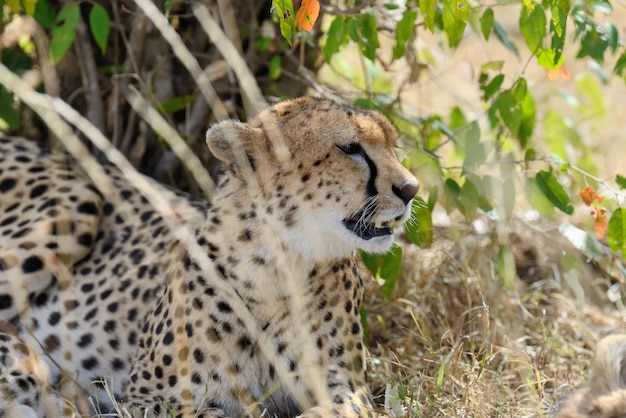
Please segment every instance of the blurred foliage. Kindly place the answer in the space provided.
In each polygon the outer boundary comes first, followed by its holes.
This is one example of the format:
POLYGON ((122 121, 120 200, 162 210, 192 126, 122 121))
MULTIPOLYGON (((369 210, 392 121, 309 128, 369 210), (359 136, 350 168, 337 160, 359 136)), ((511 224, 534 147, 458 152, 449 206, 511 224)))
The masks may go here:
MULTIPOLYGON (((363 95, 355 103, 380 110, 396 124, 410 149, 407 155, 409 163, 427 189, 428 204, 420 199, 414 209, 415 217, 405 228, 408 239, 420 246, 429 246, 432 235, 426 231, 432 227, 431 215, 435 205, 441 205, 448 214, 458 210, 469 223, 486 214, 497 225, 510 220, 522 190, 528 204, 541 216, 554 221, 556 209, 566 215, 573 215, 580 202, 577 192, 586 187, 595 193, 595 186, 612 192, 612 199, 599 198, 584 202, 590 209, 596 236, 585 235, 585 239, 598 240, 607 235, 610 249, 617 255, 626 256, 625 212, 619 206, 623 193, 615 189, 612 182, 598 179, 593 153, 579 128, 565 112, 553 109, 544 114, 537 113, 534 95, 522 73, 511 80, 502 71, 504 60, 483 63, 476 81, 481 92, 486 117, 466 114, 457 106, 448 114, 432 114, 419 121, 407 121, 398 98, 392 91, 381 92, 366 83, 353 82, 352 86, 363 95), (451 141, 453 152, 446 154, 439 151, 451 141), (460 162, 460 167, 449 167, 450 162, 460 162)), ((364 79, 375 80, 377 68, 388 68, 393 62, 402 60, 417 69, 414 82, 431 63, 421 58, 415 42, 421 32, 428 31, 441 38, 440 48, 454 50, 462 44, 467 31, 474 31, 487 41, 492 35, 517 58, 521 57, 519 47, 498 20, 494 7, 506 7, 519 14, 518 27, 526 47, 538 64, 545 69, 550 79, 571 78, 564 64, 566 48, 579 47, 576 59, 588 59, 598 78, 582 77, 577 79, 579 91, 589 100, 584 105, 571 97, 566 97, 571 106, 586 120, 600 120, 606 112, 598 81, 605 83, 612 77, 626 78, 626 52, 616 25, 609 20, 614 9, 609 1, 528 0, 506 4, 452 0, 411 0, 404 2, 388 2, 379 9, 367 2, 355 2, 351 10, 329 9, 329 25, 319 25, 325 34, 324 61, 332 64, 345 58, 347 46, 357 44, 363 63, 364 79), (381 50, 378 31, 389 31, 389 15, 393 18, 392 32, 395 42, 390 63, 381 50), (607 56, 617 56, 610 74, 604 67, 607 56), (569 32, 573 42, 567 42, 569 32)), ((389 298, 390 284, 396 282, 401 253, 395 248, 383 256, 362 255, 365 262, 377 278, 382 277, 385 297, 389 298)), ((505 245, 497 245, 498 273, 504 286, 512 290, 516 273, 514 256, 505 245)), ((626 181, 619 173, 614 182, 623 191, 626 181)), ((353 65, 351 74, 346 72, 344 80, 359 80, 353 65)), ((292 18, 278 15, 281 25, 292 18)), ((575 242, 585 252, 586 245, 575 242)))

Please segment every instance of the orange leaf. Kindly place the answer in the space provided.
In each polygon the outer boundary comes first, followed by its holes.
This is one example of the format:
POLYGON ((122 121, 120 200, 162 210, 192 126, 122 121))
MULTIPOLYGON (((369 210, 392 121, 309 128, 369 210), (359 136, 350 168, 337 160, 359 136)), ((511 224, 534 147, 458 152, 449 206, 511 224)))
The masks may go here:
POLYGON ((559 69, 553 70, 547 70, 547 75, 548 79, 552 81, 560 79, 571 80, 571 74, 569 70, 564 66, 566 65, 562 65, 559 69))
POLYGON ((595 200, 600 203, 603 199, 603 197, 602 196, 598 196, 593 188, 594 187, 588 186, 580 191, 579 194, 585 204, 588 206, 595 200))
POLYGON ((303 30, 309 32, 311 31, 319 15, 320 9, 320 5, 318 0, 303 0, 301 6, 296 14, 295 20, 297 30, 303 30))
POLYGON ((608 227, 606 212, 605 208, 597 208, 596 210, 592 210, 591 214, 595 218, 594 227, 597 233, 599 238, 601 239, 603 238, 608 227))

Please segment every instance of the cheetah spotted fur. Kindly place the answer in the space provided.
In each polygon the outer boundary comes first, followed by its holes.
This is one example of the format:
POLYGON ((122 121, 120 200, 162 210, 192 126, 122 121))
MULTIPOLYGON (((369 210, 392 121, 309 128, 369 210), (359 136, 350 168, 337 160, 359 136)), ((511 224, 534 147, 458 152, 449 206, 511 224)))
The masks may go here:
MULTIPOLYGON (((249 123, 224 120, 207 131, 207 147, 226 167, 210 204, 152 182, 176 209, 167 213, 155 209, 113 165, 104 167, 117 189, 105 196, 73 160, 43 150, 26 140, 0 138, 0 319, 16 327, 18 336, 0 333, 0 354, 27 339, 32 357, 47 363, 49 382, 34 381, 31 400, 12 392, 4 379, 0 402, 27 405, 38 416, 53 416, 37 404, 37 394, 53 385, 59 396, 68 397, 66 386, 79 387, 92 396, 103 410, 112 407, 102 389, 104 380, 116 399, 142 413, 213 417, 253 416, 354 417, 374 416, 365 375, 365 351, 359 315, 364 285, 357 266, 356 249, 380 254, 393 244, 393 229, 407 221, 419 183, 395 156, 396 130, 380 113, 323 99, 302 98, 275 104, 249 123), (189 234, 174 234, 176 224, 189 234)), ((23 367, 20 372, 32 378, 34 372, 23 367)), ((0 378, 9 371, 1 364, 0 378)))

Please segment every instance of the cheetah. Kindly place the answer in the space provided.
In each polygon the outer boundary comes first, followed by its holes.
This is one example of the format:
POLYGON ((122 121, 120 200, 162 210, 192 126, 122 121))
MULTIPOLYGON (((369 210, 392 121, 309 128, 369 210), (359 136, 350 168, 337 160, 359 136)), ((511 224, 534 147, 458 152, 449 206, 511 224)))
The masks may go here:
POLYGON ((138 411, 186 416, 223 417, 242 416, 364 417, 375 415, 366 381, 364 345, 360 314, 365 285, 357 263, 357 249, 376 254, 391 249, 395 230, 408 220, 419 183, 396 157, 397 131, 381 113, 325 99, 306 97, 278 103, 247 123, 229 120, 210 127, 206 136, 208 149, 223 163, 224 170, 210 203, 152 182, 176 210, 164 211, 153 206, 115 166, 103 166, 116 191, 105 194, 71 159, 45 151, 25 140, 0 138, 0 318, 14 325, 50 370, 50 382, 63 395, 64 382, 70 381, 91 395, 102 408, 111 408, 102 391, 104 384, 121 401, 138 411))
POLYGON ((591 368, 589 383, 582 387, 567 398, 555 416, 555 418, 626 418, 626 335, 620 334, 606 337, 599 342, 591 368))

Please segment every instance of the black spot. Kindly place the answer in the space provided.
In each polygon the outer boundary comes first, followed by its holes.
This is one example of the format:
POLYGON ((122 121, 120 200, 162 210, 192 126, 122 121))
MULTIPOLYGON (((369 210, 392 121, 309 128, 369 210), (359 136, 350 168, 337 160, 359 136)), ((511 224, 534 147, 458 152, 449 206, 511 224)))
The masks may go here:
MULTIPOLYGON (((94 289, 94 285, 91 283, 86 283, 81 286, 81 291, 85 293, 92 291, 94 289)), ((86 274, 88 274, 87 272, 86 274)))
POLYGON ((13 178, 8 178, 1 181, 0 182, 0 192, 7 192, 11 190, 16 184, 16 180, 13 178))
POLYGON ((247 349, 248 347, 252 345, 252 343, 248 337, 244 335, 238 341, 238 346, 243 350, 247 349))
POLYGON ((43 263, 41 259, 39 257, 35 256, 31 256, 25 260, 22 265, 22 269, 24 273, 32 273, 41 270, 43 267, 43 263))
POLYGON ((48 320, 49 325, 53 326, 59 323, 61 316, 59 312, 52 312, 49 317, 48 320))
POLYGON ((352 309, 353 305, 351 300, 348 300, 345 306, 345 309, 346 313, 350 313, 352 309))
POLYGON ((220 301, 217 305, 217 307, 219 311, 224 313, 228 313, 232 312, 232 308, 231 307, 228 303, 224 301, 220 301))
POLYGON ((87 370, 91 370, 96 367, 98 366, 98 360, 94 357, 92 356, 85 359, 81 362, 82 366, 87 370))
POLYGON ((104 327, 104 331, 110 333, 114 333, 116 328, 116 321, 112 320, 108 320, 110 321, 106 321, 104 327))
POLYGON ((145 255, 145 254, 144 250, 140 249, 135 249, 130 252, 130 258, 131 258, 134 265, 140 264, 143 259, 145 255))
POLYGON ((165 366, 169 366, 172 362, 172 359, 170 355, 166 354, 164 355, 163 356, 163 363, 165 366))
POLYGON ((78 347, 83 348, 88 347, 86 346, 90 345, 93 340, 93 335, 90 333, 82 335, 77 343, 78 347))
POLYGON ((8 309, 12 307, 13 303, 13 299, 11 295, 7 294, 0 294, 0 310, 4 309, 8 309))
POLYGON ((35 187, 31 190, 30 196, 31 200, 32 198, 36 198, 40 196, 47 191, 48 187, 48 185, 44 184, 42 184, 35 187))
POLYGON ((39 307, 43 306, 48 303, 49 294, 46 292, 40 294, 33 298, 32 299, 31 301, 34 306, 39 307))
POLYGON ((85 233, 78 236, 77 241, 80 245, 87 247, 91 246, 93 239, 90 233, 85 233))
POLYGON ((351 330, 352 334, 358 334, 360 330, 360 328, 359 324, 355 322, 355 323, 352 324, 351 330))
POLYGON ((169 345, 173 342, 174 338, 174 336, 172 332, 170 331, 168 331, 165 335, 163 339, 163 344, 165 345, 169 345))
POLYGON ((301 181, 304 183, 308 181, 310 178, 310 174, 306 173, 308 174, 304 174, 301 178, 301 181))
POLYGON ((11 216, 3 220, 0 224, 0 226, 5 226, 9 225, 18 219, 18 217, 16 216, 11 216))
POLYGON ((87 313, 85 317, 85 321, 88 321, 94 318, 97 314, 98 309, 99 308, 95 307, 87 313))
POLYGON ((192 375, 191 379, 192 383, 197 384, 202 384, 202 380, 201 376, 198 372, 194 372, 192 375))
POLYGON ((200 349, 196 348, 195 350, 194 348, 193 356, 196 362, 198 363, 202 363, 204 360, 204 355, 202 351, 200 349))
POLYGON ((125 363, 122 359, 118 358, 114 358, 112 362, 111 361, 112 368, 116 371, 120 371, 125 368, 125 363))
POLYGON ((86 201, 88 202, 81 203, 78 207, 79 214, 80 213, 82 213, 90 215, 97 215, 98 213, 98 209, 95 203, 90 201, 86 201))
POLYGON ((172 387, 176 386, 177 382, 177 377, 174 375, 170 375, 168 379, 168 384, 169 382, 170 387, 172 387))

